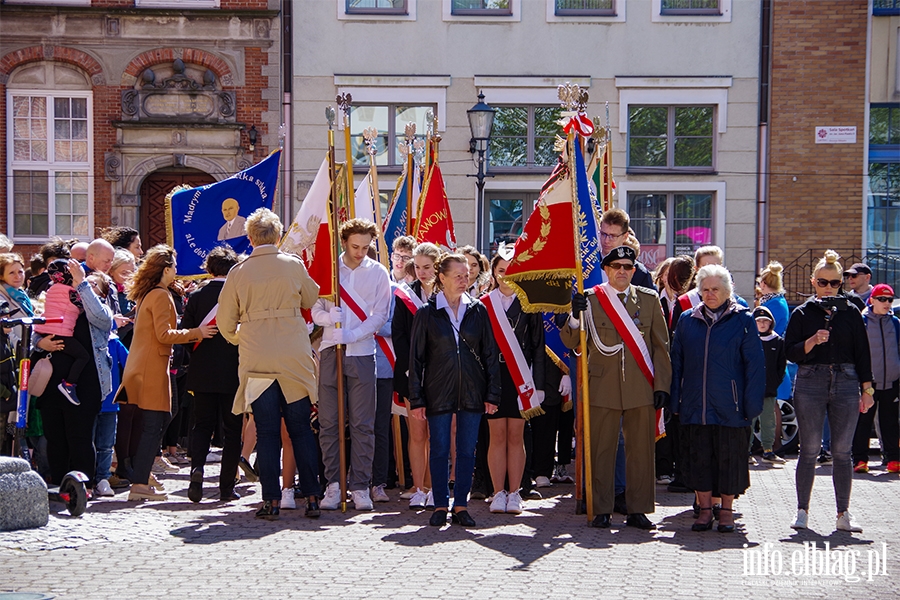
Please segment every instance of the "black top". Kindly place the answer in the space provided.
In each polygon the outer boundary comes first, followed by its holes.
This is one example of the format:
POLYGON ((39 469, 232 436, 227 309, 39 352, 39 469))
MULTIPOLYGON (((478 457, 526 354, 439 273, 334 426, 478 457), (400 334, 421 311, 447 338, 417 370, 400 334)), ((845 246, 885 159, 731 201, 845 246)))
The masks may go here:
MULTIPOLYGON (((393 390, 402 398, 409 398, 408 376, 410 347, 410 337, 414 315, 402 300, 398 298, 394 303, 394 311, 391 322, 391 336, 395 354, 395 363, 393 371, 393 390)), ((409 286, 417 298, 421 298, 422 283, 418 279, 409 286)))
MULTIPOLYGON (((238 346, 231 344, 218 332, 213 338, 204 339, 194 349, 194 342, 182 346, 190 353, 190 367, 187 372, 187 389, 194 392, 228 394, 235 394, 239 386, 238 370, 239 356, 238 346)), ((203 320, 217 303, 224 282, 213 280, 190 294, 180 326, 185 329, 199 327, 203 320)))
POLYGON ((858 310, 851 305, 844 309, 831 311, 831 320, 827 319, 828 313, 813 297, 793 310, 785 334, 785 347, 788 360, 803 365, 851 363, 855 365, 860 382, 872 381, 871 360, 867 335, 862 317, 858 310), (807 354, 804 348, 804 343, 820 329, 829 329, 829 342, 817 345, 807 354))

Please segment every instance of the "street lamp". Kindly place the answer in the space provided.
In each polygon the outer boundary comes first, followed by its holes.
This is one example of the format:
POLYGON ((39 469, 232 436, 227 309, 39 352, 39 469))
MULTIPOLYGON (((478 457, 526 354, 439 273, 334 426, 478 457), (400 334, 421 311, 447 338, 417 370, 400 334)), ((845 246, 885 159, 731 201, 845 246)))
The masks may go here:
POLYGON ((478 170, 476 174, 468 174, 467 177, 476 177, 477 193, 476 222, 476 244, 479 248, 484 240, 484 178, 493 176, 486 173, 486 163, 485 156, 491 135, 495 113, 494 109, 484 102, 484 95, 481 91, 478 96, 478 103, 467 111, 467 115, 471 133, 470 146, 469 150, 473 155, 477 153, 475 160, 478 170))

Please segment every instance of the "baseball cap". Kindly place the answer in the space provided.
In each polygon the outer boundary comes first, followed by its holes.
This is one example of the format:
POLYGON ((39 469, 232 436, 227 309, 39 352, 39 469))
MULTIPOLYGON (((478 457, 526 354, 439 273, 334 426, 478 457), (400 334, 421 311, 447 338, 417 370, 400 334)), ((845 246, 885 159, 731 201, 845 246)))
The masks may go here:
POLYGON ((888 296, 894 298, 894 291, 891 286, 882 283, 877 285, 873 287, 870 297, 881 297, 888 296))
POLYGON ((855 263, 848 269, 844 271, 845 274, 849 274, 856 275, 860 273, 870 275, 872 274, 870 267, 864 263, 855 263))

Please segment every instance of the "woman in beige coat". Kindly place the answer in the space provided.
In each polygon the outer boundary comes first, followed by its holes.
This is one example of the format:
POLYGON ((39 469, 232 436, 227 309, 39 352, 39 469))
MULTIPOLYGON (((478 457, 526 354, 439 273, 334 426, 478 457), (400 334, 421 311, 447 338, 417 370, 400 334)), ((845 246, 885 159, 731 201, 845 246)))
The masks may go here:
POLYGON ((215 326, 206 325, 187 330, 177 330, 177 316, 175 306, 167 288, 176 278, 175 252, 170 246, 158 245, 148 251, 144 261, 135 273, 129 298, 136 303, 135 327, 131 349, 123 377, 123 385, 127 393, 128 402, 138 407, 143 422, 141 437, 136 454, 133 459, 133 483, 128 500, 163 500, 168 497, 148 484, 153 461, 160 448, 161 439, 171 417, 171 392, 169 367, 173 344, 196 342, 214 336, 217 331, 215 326))

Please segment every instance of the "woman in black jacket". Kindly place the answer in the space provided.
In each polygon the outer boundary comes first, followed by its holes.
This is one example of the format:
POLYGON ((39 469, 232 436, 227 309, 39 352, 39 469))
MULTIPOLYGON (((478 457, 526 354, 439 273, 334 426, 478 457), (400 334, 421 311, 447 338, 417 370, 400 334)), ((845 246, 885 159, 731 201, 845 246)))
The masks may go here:
POLYGON ((791 527, 795 529, 806 529, 816 461, 821 444, 824 420, 827 412, 832 436, 831 450, 834 458, 832 475, 837 507, 836 529, 854 532, 863 531, 853 520, 848 510, 852 483, 851 448, 859 413, 867 411, 873 404, 872 371, 867 334, 860 312, 844 297, 836 297, 842 282, 842 270, 836 253, 829 249, 816 266, 811 279, 816 295, 795 309, 790 317, 785 335, 786 358, 799 365, 794 392, 794 403, 801 439, 796 478, 798 513, 791 527))
POLYGON ((457 415, 456 446, 456 474, 453 521, 467 527, 476 525, 466 509, 474 467, 474 451, 482 413, 494 414, 500 402, 500 381, 497 345, 493 337, 486 307, 466 294, 468 283, 467 263, 463 256, 455 254, 443 255, 437 266, 437 294, 415 314, 411 335, 409 382, 410 415, 412 419, 428 420, 430 435, 430 462, 435 508, 429 522, 433 527, 445 524, 449 503, 448 466, 452 417, 457 415))

